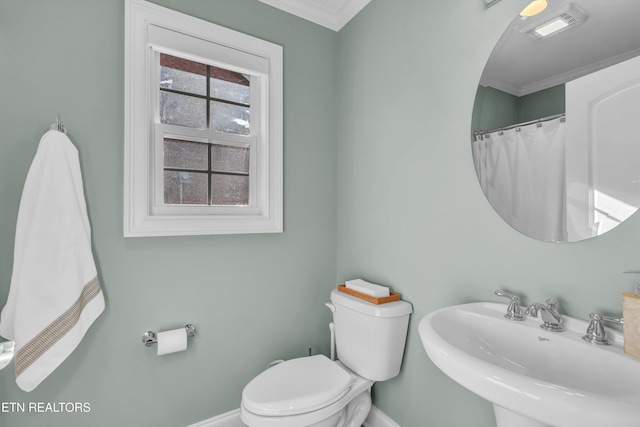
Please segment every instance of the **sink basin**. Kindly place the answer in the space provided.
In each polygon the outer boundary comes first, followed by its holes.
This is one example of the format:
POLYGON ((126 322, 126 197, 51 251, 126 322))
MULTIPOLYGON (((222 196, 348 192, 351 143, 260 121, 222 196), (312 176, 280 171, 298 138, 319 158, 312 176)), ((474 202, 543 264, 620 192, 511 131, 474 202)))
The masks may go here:
POLYGON ((427 354, 436 366, 452 379, 471 391, 493 403, 498 427, 605 427, 640 427, 640 362, 624 354, 622 333, 608 329, 611 346, 598 346, 585 342, 582 338, 588 326, 588 322, 565 316, 565 332, 550 332, 540 328, 541 319, 527 318, 524 322, 504 319, 507 305, 497 303, 479 302, 442 308, 423 317, 419 325, 419 334, 427 354))

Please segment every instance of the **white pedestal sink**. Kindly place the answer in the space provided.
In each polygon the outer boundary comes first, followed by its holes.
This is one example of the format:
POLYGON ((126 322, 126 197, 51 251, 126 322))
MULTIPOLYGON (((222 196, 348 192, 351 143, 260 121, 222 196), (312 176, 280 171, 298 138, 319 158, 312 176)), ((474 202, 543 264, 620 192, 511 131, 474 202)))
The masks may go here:
POLYGON ((540 329, 541 319, 529 318, 524 321, 512 321, 504 318, 507 306, 503 304, 481 302, 448 307, 428 314, 419 323, 419 333, 424 347, 431 360, 447 375, 466 388, 493 403, 498 427, 640 427, 640 362, 623 354, 622 334, 609 330, 609 339, 615 342, 610 346, 598 346, 585 342, 582 338, 588 326, 587 322, 565 316, 565 332, 551 332, 540 329))

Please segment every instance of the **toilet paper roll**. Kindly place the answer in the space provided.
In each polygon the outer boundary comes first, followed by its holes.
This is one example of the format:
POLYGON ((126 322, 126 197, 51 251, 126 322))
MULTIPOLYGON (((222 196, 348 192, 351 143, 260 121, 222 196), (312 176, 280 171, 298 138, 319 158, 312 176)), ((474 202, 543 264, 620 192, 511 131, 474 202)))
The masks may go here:
POLYGON ((186 350, 187 346, 187 332, 185 328, 180 328, 174 330, 159 332, 157 335, 157 355, 159 356, 186 350))

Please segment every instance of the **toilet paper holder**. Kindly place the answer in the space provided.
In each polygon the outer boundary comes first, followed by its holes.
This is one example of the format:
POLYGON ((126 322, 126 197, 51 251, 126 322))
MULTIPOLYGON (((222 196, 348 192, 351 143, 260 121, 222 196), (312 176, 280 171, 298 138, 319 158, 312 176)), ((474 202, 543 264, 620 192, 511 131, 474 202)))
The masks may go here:
MULTIPOLYGON (((157 337, 155 332, 151 331, 146 331, 142 337, 142 341, 147 348, 157 343, 157 337)), ((195 335, 195 326, 191 324, 188 324, 184 327, 189 338, 196 336, 195 335)))

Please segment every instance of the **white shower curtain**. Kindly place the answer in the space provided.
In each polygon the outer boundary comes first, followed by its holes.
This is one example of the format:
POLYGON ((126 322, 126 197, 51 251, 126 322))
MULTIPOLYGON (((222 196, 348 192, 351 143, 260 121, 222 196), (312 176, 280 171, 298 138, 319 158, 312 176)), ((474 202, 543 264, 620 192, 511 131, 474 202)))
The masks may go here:
POLYGON ((565 154, 564 119, 557 118, 552 120, 479 136, 473 144, 475 165, 480 183, 488 199, 496 211, 514 228, 531 237, 546 241, 566 241, 565 164, 565 154))

